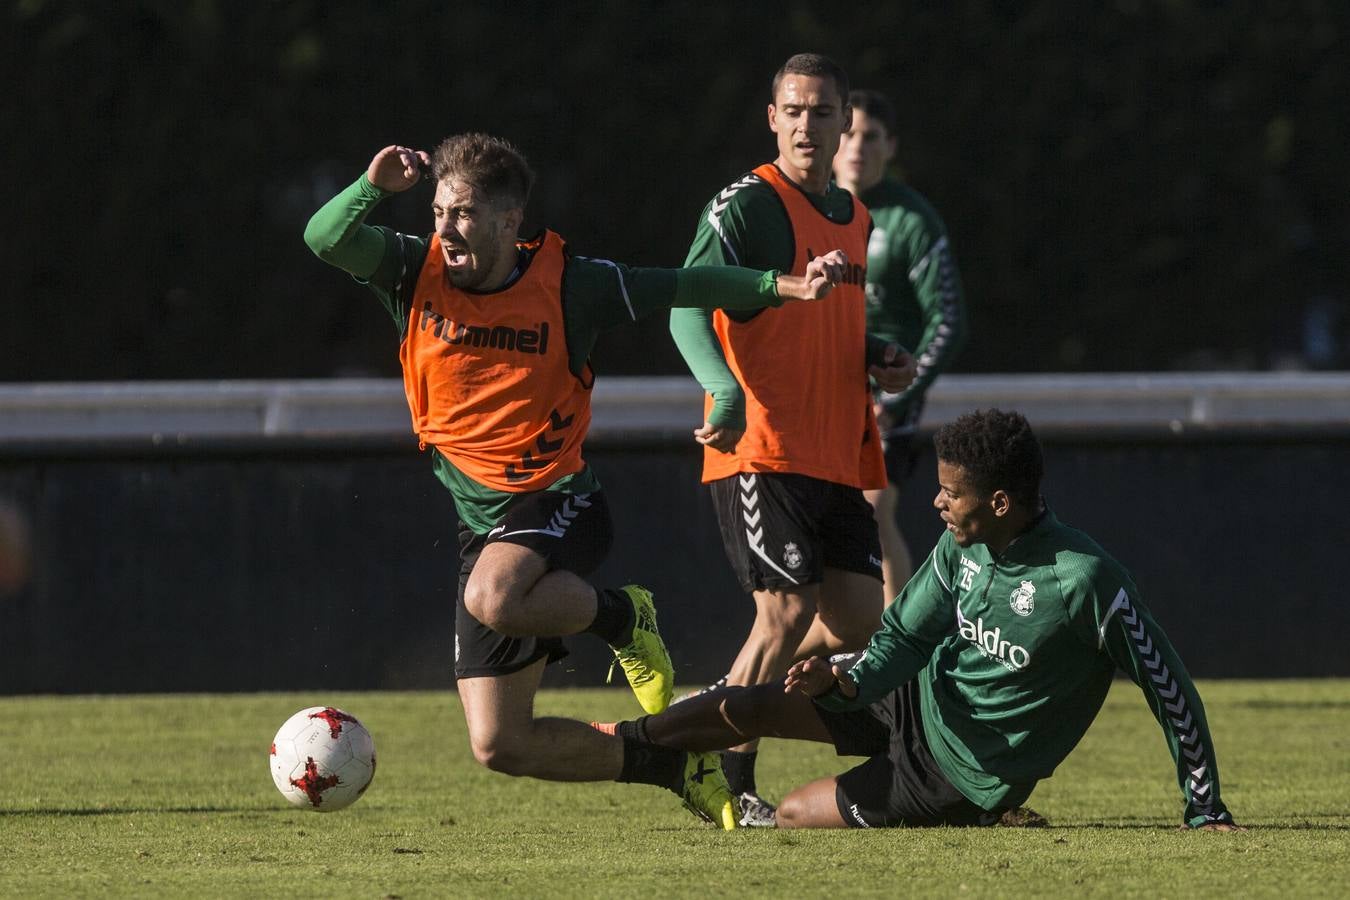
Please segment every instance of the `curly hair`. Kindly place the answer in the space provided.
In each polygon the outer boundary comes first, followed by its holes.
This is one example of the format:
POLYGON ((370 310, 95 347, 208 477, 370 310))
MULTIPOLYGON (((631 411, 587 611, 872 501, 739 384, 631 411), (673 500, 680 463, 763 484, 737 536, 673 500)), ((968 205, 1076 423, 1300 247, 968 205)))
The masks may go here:
POLYGON ((1039 498, 1044 468, 1041 447, 1025 417, 1019 413, 990 409, 966 414, 940 427, 934 435, 934 444, 938 460, 962 468, 972 479, 977 490, 986 497, 1001 488, 1019 505, 1034 508, 1039 498))
POLYGON ((535 176, 523 154, 508 141, 482 133, 467 133, 446 138, 436 149, 432 157, 432 173, 438 183, 448 178, 464 181, 481 191, 492 205, 524 208, 529 198, 535 176))

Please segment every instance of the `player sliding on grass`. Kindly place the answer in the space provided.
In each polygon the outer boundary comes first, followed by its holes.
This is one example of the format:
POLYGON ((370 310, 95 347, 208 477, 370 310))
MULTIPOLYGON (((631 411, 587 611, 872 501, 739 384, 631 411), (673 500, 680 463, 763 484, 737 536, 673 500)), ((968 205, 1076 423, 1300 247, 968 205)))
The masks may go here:
POLYGON ((1003 813, 1026 801, 1038 781, 1049 777, 1090 727, 1118 669, 1141 687, 1172 753, 1184 802, 1183 821, 1191 828, 1234 830, 1233 820, 1221 800, 1217 764, 1201 700, 1176 653, 1139 598, 1129 574, 1087 535, 1058 521, 1039 495, 1043 461, 1039 445, 1022 415, 991 410, 963 416, 936 433, 939 490, 934 503, 948 529, 896 602, 885 610, 882 627, 852 664, 815 657, 792 665, 784 682, 705 693, 658 715, 606 727, 631 740, 662 747, 713 750, 764 736, 831 742, 842 755, 869 756, 859 767, 794 789, 777 808, 778 827, 869 827, 995 824, 1003 813))
POLYGON ((652 594, 637 585, 598 589, 584 579, 605 557, 613 536, 605 497, 581 450, 590 420, 592 373, 587 357, 601 331, 658 310, 701 304, 754 308, 822 298, 845 274, 848 261, 838 252, 815 258, 799 277, 733 268, 686 270, 639 268, 569 254, 562 238, 548 230, 524 242, 516 237, 534 177, 525 159, 508 142, 477 133, 447 138, 432 155, 397 145, 381 149, 358 180, 314 214, 305 239, 316 255, 368 284, 396 322, 408 404, 422 448, 430 447, 434 473, 454 497, 460 524, 461 567, 456 609, 455 672, 476 760, 501 773, 567 781, 631 779, 629 771, 641 769, 641 780, 670 787, 703 815, 730 823, 732 801, 712 756, 641 749, 572 720, 533 717, 533 700, 546 664, 567 655, 560 636, 590 632, 610 644, 644 710, 662 711, 671 699, 673 671, 657 629, 652 594), (428 172, 435 178, 434 233, 421 238, 363 224, 371 209, 385 197, 414 187, 428 172))

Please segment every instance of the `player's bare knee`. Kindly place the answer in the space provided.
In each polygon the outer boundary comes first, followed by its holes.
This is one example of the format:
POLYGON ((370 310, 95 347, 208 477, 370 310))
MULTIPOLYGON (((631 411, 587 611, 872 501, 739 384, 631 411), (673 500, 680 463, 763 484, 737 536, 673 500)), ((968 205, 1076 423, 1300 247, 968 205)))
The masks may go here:
POLYGON ((776 827, 781 828, 795 828, 808 827, 806 806, 798 792, 793 792, 784 797, 778 806, 775 817, 776 827))
POLYGON ((471 577, 465 588, 464 602, 466 610, 478 621, 490 628, 503 634, 512 635, 511 611, 514 599, 508 585, 488 577, 477 579, 471 577))
POLYGON ((478 763, 492 771, 508 775, 529 775, 530 763, 530 755, 525 749, 503 740, 472 741, 473 754, 478 763))

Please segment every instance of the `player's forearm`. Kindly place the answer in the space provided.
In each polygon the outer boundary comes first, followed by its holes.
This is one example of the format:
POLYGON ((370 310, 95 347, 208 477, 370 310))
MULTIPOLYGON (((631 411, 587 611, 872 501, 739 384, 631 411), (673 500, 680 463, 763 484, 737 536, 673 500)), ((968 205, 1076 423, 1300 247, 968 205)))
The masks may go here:
POLYGON ((1203 705, 1196 689, 1180 658, 1164 633, 1141 603, 1121 588, 1111 605, 1113 621, 1108 621, 1103 636, 1106 649, 1117 665, 1141 688, 1152 711, 1163 731, 1176 768, 1178 782, 1185 805, 1184 819, 1188 822, 1205 817, 1225 818, 1227 812, 1221 801, 1217 761, 1203 705))
POLYGON ((712 326, 710 311, 696 308, 678 308, 672 310, 670 316, 670 329, 674 340, 691 372, 703 388, 713 399, 713 409, 708 418, 713 425, 728 428, 745 429, 745 404, 744 393, 727 363, 712 326))
POLYGON ((1177 772, 1178 783, 1185 805, 1183 818, 1190 824, 1199 819, 1231 820, 1220 796, 1220 782, 1217 757, 1202 700, 1183 664, 1160 629, 1154 637, 1162 667, 1154 668, 1144 661, 1149 683, 1145 690, 1154 713, 1167 738, 1177 772))
POLYGON ((363 173, 354 183, 330 200, 313 215, 305 230, 305 241, 312 251, 324 261, 366 280, 377 270, 384 253, 384 239, 380 231, 362 224, 370 211, 387 194, 371 184, 363 173))
POLYGON ((700 266, 677 270, 675 298, 672 305, 677 308, 754 310, 770 306, 780 306, 785 301, 778 294, 776 287, 777 279, 780 274, 777 270, 762 272, 758 270, 727 266, 700 266))

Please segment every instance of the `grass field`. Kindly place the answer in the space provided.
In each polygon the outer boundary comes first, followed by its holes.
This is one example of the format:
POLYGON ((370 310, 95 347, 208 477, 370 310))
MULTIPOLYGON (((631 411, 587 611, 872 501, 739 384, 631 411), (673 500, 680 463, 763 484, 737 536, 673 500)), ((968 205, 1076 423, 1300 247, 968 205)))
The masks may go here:
MULTIPOLYGON (((1099 720, 1055 777, 1040 786, 1029 804, 1052 821, 1049 829, 799 832, 746 830, 724 835, 696 823, 669 793, 645 786, 552 784, 500 776, 477 767, 470 756, 457 697, 449 693, 389 693, 0 698, 0 896, 501 897, 844 896, 1350 896, 1350 681, 1201 682, 1221 765, 1223 797, 1249 831, 1239 834, 1179 832, 1180 796, 1161 734, 1133 685, 1117 683, 1099 720), (288 808, 270 782, 266 756, 272 733, 291 712, 315 704, 336 704, 358 715, 376 737, 379 771, 366 797, 345 811, 324 815, 288 808)), ((760 764, 760 787, 773 798, 796 783, 840 770, 845 763, 823 746, 769 741, 760 764)), ((540 713, 608 719, 632 716, 631 695, 607 690, 546 692, 537 702, 540 713)))

